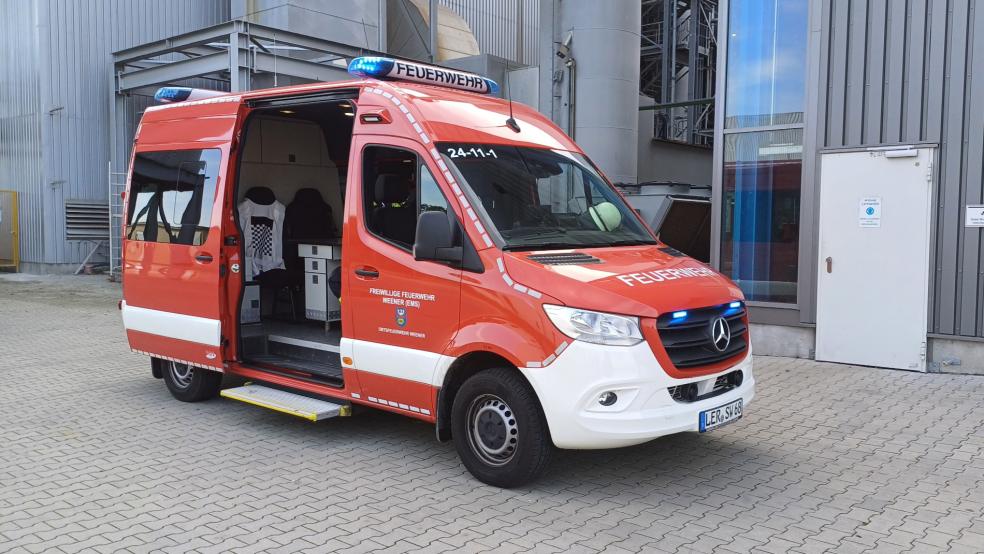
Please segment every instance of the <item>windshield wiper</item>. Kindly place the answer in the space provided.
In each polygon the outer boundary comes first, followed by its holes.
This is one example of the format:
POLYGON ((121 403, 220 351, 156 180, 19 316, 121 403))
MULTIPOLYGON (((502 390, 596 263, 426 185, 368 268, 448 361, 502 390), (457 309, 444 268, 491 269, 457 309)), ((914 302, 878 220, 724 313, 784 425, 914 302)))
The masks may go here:
POLYGON ((562 227, 523 227, 508 231, 508 235, 507 240, 534 235, 554 235, 558 234, 563 235, 567 235, 567 229, 562 227))
POLYGON ((608 243, 598 246, 626 246, 649 245, 655 245, 659 243, 655 240, 649 239, 626 239, 624 240, 612 241, 608 243))
POLYGON ((541 250, 574 249, 583 247, 583 245, 559 242, 547 242, 543 243, 520 244, 506 245, 502 249, 506 251, 518 251, 541 250))

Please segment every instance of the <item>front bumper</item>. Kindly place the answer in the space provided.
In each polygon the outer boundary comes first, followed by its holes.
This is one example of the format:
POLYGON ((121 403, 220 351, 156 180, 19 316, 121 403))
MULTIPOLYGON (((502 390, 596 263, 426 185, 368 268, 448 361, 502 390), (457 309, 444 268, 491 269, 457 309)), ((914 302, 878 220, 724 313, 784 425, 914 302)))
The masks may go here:
POLYGON ((746 407, 754 397, 754 380, 750 348, 744 361, 717 373, 682 379, 671 378, 662 368, 646 342, 630 347, 606 346, 574 340, 548 367, 519 369, 533 386, 543 408, 554 444, 559 448, 574 449, 595 449, 628 446, 645 442, 661 436, 686 431, 698 431, 699 412, 717 407, 741 398, 746 407), (716 377, 740 369, 743 373, 743 381, 740 386, 716 396, 688 403, 674 401, 667 388, 698 381, 701 388, 712 385, 716 377), (619 399, 611 406, 601 406, 596 400, 605 391, 614 391, 619 399))

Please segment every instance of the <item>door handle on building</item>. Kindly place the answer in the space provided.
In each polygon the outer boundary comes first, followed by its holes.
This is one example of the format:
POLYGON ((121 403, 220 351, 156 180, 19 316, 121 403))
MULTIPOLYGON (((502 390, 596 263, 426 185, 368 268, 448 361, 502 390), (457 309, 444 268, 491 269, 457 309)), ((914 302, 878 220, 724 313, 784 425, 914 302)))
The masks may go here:
POLYGON ((828 274, 832 273, 832 257, 828 256, 825 261, 826 263, 826 270, 828 274))

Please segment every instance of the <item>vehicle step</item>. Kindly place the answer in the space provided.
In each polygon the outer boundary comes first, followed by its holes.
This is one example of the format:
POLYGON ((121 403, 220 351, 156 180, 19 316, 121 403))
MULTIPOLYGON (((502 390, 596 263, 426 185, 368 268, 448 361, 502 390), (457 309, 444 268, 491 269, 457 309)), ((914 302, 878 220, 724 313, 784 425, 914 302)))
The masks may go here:
POLYGON ((240 387, 225 389, 221 391, 221 396, 307 419, 311 421, 319 421, 339 416, 350 416, 351 407, 346 404, 339 404, 331 402, 260 385, 247 384, 240 387))

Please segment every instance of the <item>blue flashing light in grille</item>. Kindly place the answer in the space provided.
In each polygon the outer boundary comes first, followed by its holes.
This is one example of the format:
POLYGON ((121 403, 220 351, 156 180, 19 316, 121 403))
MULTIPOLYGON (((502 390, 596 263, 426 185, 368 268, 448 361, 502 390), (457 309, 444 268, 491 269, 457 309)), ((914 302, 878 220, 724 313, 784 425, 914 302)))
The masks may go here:
POLYGON ((417 82, 486 94, 497 94, 499 90, 498 84, 493 80, 474 74, 441 67, 384 57, 372 56, 354 58, 349 64, 348 72, 354 76, 417 82))
POLYGON ((735 301, 737 302, 731 302, 729 305, 730 308, 740 308, 742 305, 743 304, 739 301, 735 301))
POLYGON ((673 313, 672 317, 674 318, 672 319, 681 319, 686 317, 687 315, 687 311, 678 311, 673 313))

